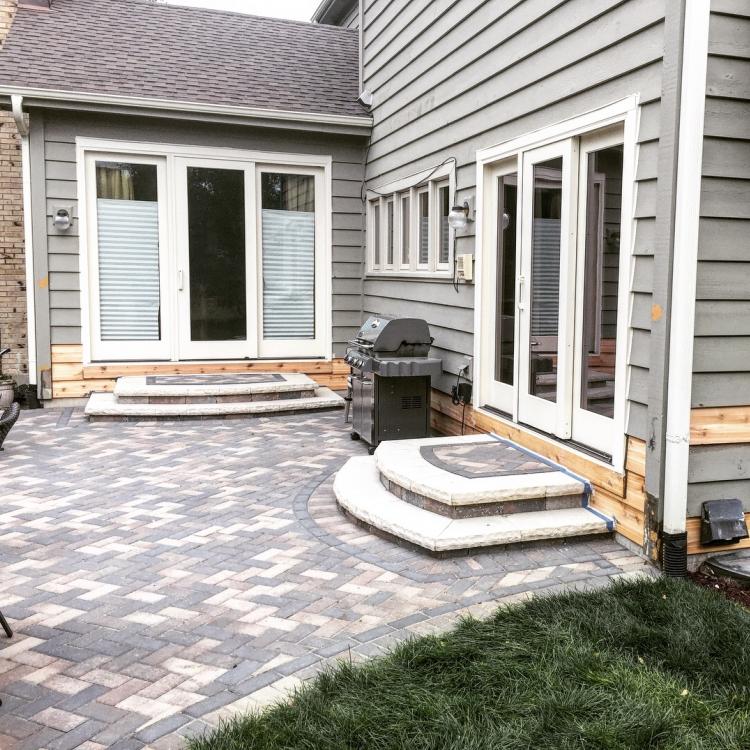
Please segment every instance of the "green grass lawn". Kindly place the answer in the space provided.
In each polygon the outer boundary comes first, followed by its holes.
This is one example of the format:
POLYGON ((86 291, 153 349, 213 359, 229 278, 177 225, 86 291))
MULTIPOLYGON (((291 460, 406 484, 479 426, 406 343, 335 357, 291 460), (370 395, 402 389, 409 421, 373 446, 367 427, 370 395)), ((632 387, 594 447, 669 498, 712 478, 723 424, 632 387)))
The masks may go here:
POLYGON ((641 750, 645 748, 743 750, 750 748, 750 612, 714 593, 687 582, 642 580, 617 583, 601 591, 550 596, 503 608, 487 621, 467 620, 443 636, 422 637, 400 645, 386 657, 359 665, 338 665, 298 692, 290 703, 277 706, 258 716, 242 716, 189 745, 190 750, 348 750, 431 750, 436 749, 479 750, 611 748, 641 750))

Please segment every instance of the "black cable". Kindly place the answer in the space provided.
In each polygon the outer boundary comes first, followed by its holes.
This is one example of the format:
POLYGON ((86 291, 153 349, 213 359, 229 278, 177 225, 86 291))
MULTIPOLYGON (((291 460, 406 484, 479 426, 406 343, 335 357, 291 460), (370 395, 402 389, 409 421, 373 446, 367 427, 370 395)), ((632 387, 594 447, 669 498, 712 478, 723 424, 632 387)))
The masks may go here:
MULTIPOLYGON (((404 191, 418 186, 429 181, 439 169, 450 162, 454 163, 456 170, 458 163, 456 157, 450 156, 431 170, 429 174, 413 183, 402 188, 399 192, 404 192, 404 191)), ((361 199, 363 203, 366 203, 368 191, 376 195, 382 197, 389 197, 393 195, 393 191, 387 193, 381 192, 375 189, 367 187, 368 180, 363 178, 361 190, 361 199)), ((365 166, 369 159, 369 155, 371 146, 371 142, 369 140, 365 156, 365 166)))

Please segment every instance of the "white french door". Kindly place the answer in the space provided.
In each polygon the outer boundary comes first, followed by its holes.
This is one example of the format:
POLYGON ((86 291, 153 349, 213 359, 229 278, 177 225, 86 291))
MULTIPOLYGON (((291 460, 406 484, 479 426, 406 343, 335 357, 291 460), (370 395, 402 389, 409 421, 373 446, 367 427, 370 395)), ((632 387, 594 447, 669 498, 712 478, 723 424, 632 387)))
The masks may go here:
POLYGON ((627 267, 621 256, 623 217, 623 137, 621 128, 615 128, 580 137, 577 248, 575 291, 575 338, 573 354, 572 415, 572 437, 575 441, 611 452, 612 432, 618 406, 617 389, 623 387, 622 364, 617 362, 617 340, 625 317, 620 315, 626 292, 620 289, 621 269, 627 267))
POLYGON ((177 192, 177 266, 175 274, 178 308, 178 343, 180 359, 225 359, 257 357, 256 315, 257 299, 255 224, 255 172, 253 164, 226 160, 177 158, 174 164, 177 192))
POLYGON ((624 422, 623 364, 617 353, 623 345, 627 316, 623 309, 626 293, 620 286, 626 268, 628 228, 623 216, 633 207, 623 185, 632 179, 633 165, 625 159, 624 129, 621 123, 578 136, 567 137, 538 147, 528 147, 484 167, 482 245, 482 333, 480 339, 480 386, 483 403, 499 410, 520 423, 614 456, 622 439, 614 425, 624 422))
POLYGON ((522 156, 521 256, 519 282, 519 345, 518 420, 564 439, 571 437, 571 420, 568 395, 572 380, 572 365, 576 219, 576 191, 570 188, 575 184, 577 171, 577 143, 571 139, 529 151, 522 156))

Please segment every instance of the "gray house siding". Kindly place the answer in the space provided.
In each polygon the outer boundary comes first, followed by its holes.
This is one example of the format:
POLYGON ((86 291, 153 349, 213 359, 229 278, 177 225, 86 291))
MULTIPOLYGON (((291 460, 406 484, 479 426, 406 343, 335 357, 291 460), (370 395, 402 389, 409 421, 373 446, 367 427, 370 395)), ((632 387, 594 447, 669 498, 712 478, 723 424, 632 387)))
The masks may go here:
POLYGON ((359 8, 355 7, 346 15, 338 25, 342 26, 349 29, 359 29, 359 8))
MULTIPOLYGON (((633 274, 632 353, 629 364, 629 435, 646 438, 653 241, 656 210, 656 155, 659 134, 664 3, 651 0, 489 0, 469 5, 447 0, 414 0, 406 4, 384 0, 367 0, 364 16, 364 85, 375 93, 374 127, 366 174, 372 188, 434 166, 450 156, 456 157, 459 200, 476 194, 475 151, 637 93, 641 99, 634 269, 633 274)), ((444 358, 445 374, 438 386, 445 391, 473 349, 474 286, 461 284, 458 295, 449 282, 402 279, 367 278, 363 305, 368 312, 393 312, 404 309, 425 317, 432 327, 436 353, 444 358)), ((456 253, 475 252, 473 235, 458 237, 456 253)))
MULTIPOLYGON (((707 74, 701 207, 692 401, 693 408, 750 407, 750 5, 744 0, 713 0, 711 4, 707 74)), ((740 497, 744 502, 746 511, 750 511, 750 445, 739 443, 714 446, 693 446, 690 458, 688 508, 689 516, 699 515, 702 501, 727 497, 740 497)))
MULTIPOLYGON (((184 144, 284 152, 331 155, 333 160, 332 175, 333 212, 333 355, 342 356, 345 351, 345 343, 360 326, 362 290, 362 207, 360 197, 364 152, 362 139, 350 136, 264 129, 160 119, 88 114, 35 111, 31 115, 32 129, 44 136, 44 197, 47 207, 47 230, 45 238, 49 270, 49 323, 52 344, 81 344, 81 327, 78 222, 68 231, 61 233, 52 226, 52 206, 63 205, 73 206, 73 215, 78 216, 75 139, 79 136, 174 144, 184 144)), ((44 328, 48 321, 38 320, 38 327, 44 328)))

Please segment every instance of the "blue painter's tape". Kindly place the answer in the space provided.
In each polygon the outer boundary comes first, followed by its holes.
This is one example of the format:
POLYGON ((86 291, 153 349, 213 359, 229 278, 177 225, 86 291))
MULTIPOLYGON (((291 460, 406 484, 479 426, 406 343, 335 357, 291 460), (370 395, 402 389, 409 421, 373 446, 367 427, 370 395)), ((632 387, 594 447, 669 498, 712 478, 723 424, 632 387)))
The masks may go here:
POLYGON ((590 506, 589 501, 593 490, 590 482, 585 478, 580 476, 551 460, 514 442, 501 437, 494 433, 490 433, 491 437, 499 442, 512 447, 522 452, 540 462, 563 473, 580 482, 584 485, 584 499, 582 505, 584 508, 606 522, 608 531, 614 531, 614 523, 613 519, 595 509, 590 506))
POLYGON ((563 473, 580 482, 584 485, 587 496, 590 496, 592 489, 590 482, 585 478, 580 476, 569 470, 565 467, 541 455, 514 442, 501 437, 494 433, 489 433, 492 438, 502 443, 522 452, 540 462, 563 473))
POLYGON ((614 520, 608 516, 602 513, 589 505, 584 506, 586 510, 600 518, 600 519, 605 521, 608 531, 614 531, 614 520))

